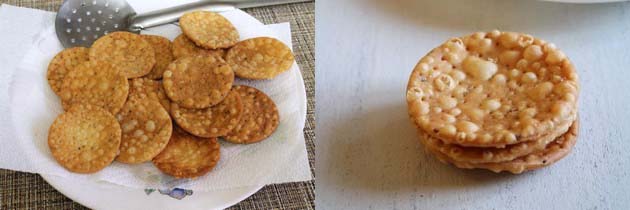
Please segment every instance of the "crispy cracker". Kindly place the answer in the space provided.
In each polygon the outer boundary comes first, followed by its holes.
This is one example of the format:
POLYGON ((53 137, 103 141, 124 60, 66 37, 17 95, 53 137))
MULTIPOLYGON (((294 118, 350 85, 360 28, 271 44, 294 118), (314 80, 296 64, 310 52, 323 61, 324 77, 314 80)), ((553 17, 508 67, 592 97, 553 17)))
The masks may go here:
POLYGON ((557 137, 562 135, 567 132, 571 125, 574 124, 575 118, 572 119, 559 125, 559 129, 554 130, 553 132, 544 136, 537 140, 522 142, 517 144, 509 145, 503 148, 483 147, 469 147, 459 146, 455 144, 445 144, 440 140, 435 138, 431 138, 426 141, 426 144, 455 161, 462 162, 466 162, 475 164, 480 163, 493 163, 510 161, 522 156, 543 150, 550 142, 554 141, 557 137))
POLYGON ((171 136, 172 130, 172 121, 169 115, 159 102, 151 98, 141 95, 131 95, 123 108, 116 116, 122 130, 122 139, 120 147, 120 153, 116 160, 125 163, 140 163, 148 161, 152 159, 160 153, 166 146, 171 136))
POLYGON ((501 147, 522 142, 535 140, 556 130, 561 122, 568 121, 577 110, 578 80, 574 67, 564 54, 552 45, 526 34, 494 31, 487 33, 479 33, 459 38, 454 38, 434 49, 420 60, 410 77, 407 90, 407 99, 410 118, 420 128, 431 135, 448 143, 478 147, 501 147))
POLYGON ((88 48, 82 47, 75 47, 66 49, 58 53, 51 61, 48 66, 47 75, 47 79, 50 86, 53 91, 58 95, 60 94, 62 83, 64 78, 68 72, 81 63, 88 61, 88 48))
POLYGON ((239 42, 229 50, 226 56, 226 60, 235 72, 235 74, 239 77, 250 79, 271 79, 284 72, 290 69, 294 62, 294 56, 289 48, 279 40, 268 37, 257 37, 239 42))
POLYGON ((80 104, 71 107, 68 111, 58 116, 50 127, 48 137, 48 144, 52 154, 58 163, 70 171, 78 173, 93 173, 101 170, 110 164, 114 159, 118 151, 121 140, 121 129, 115 118, 107 111, 99 107, 86 104, 80 104))
MULTIPOLYGON (((474 163, 455 161, 432 147, 428 146, 429 150, 436 155, 439 160, 446 163, 451 163, 459 168, 470 169, 486 169, 498 173, 503 171, 507 171, 515 174, 519 174, 523 172, 538 169, 553 164, 566 156, 571 150, 576 143, 579 126, 579 122, 576 120, 567 132, 557 138, 546 146, 543 150, 526 155, 507 162, 489 163, 474 163)), ((420 141, 427 146, 426 138, 433 138, 419 130, 419 134, 423 136, 420 141)))
POLYGON ((127 80, 118 69, 106 62, 98 61, 88 61, 77 66, 70 72, 66 76, 62 84, 60 95, 64 109, 67 110, 71 105, 84 103, 96 105, 105 109, 111 113, 115 114, 121 109, 127 99, 129 87, 127 80))
POLYGON ((130 97, 134 95, 142 95, 147 96, 159 102, 168 113, 170 109, 171 102, 166 95, 164 91, 162 86, 161 81, 152 80, 147 78, 136 78, 129 81, 130 88, 129 89, 129 93, 130 97))
POLYGON ((234 73, 228 65, 222 60, 209 56, 194 56, 181 58, 170 64, 167 70, 164 74, 163 81, 163 85, 166 95, 174 102, 183 107, 200 109, 209 107, 219 103, 227 95, 231 88, 234 78, 234 73))
POLYGON ((162 78, 163 73, 166 69, 169 64, 174 60, 171 41, 164 37, 153 35, 141 35, 152 47, 154 49, 156 62, 151 71, 146 75, 144 77, 152 79, 158 79, 162 78))
POLYGON ((174 103, 171 108, 171 112, 176 123, 183 129, 193 135, 206 138, 223 136, 227 134, 236 127, 238 126, 243 110, 243 105, 241 101, 239 93, 232 89, 228 94, 223 101, 216 105, 205 109, 189 109, 181 107, 174 103))
POLYGON ((239 34, 235 27, 226 18, 219 14, 213 12, 203 11, 197 11, 184 14, 179 20, 180 26, 184 34, 197 45, 207 49, 211 49, 228 48, 235 44, 239 39, 239 34))
POLYGON ((157 156, 152 161, 155 166, 161 171, 177 178, 192 178, 204 175, 213 169, 220 159, 220 146, 216 138, 200 138, 189 134, 176 127, 173 129, 173 133, 167 147, 157 156))
POLYGON ((149 73, 156 63, 155 51, 149 42, 144 39, 139 35, 127 32, 113 32, 96 40, 91 47, 89 51, 89 60, 106 61, 111 63, 122 71, 127 78, 134 78, 143 76, 149 73))
POLYGON ((203 55, 207 55, 214 56, 222 58, 225 56, 225 49, 206 49, 199 47, 193 42, 189 39, 183 34, 178 35, 173 42, 173 47, 172 51, 175 58, 180 58, 190 56, 203 55))
POLYGON ((264 140, 272 134, 279 125, 279 114, 275 104, 270 97, 261 91, 252 87, 241 85, 233 87, 235 91, 240 94, 244 109, 243 110, 243 114, 237 127, 224 137, 229 142, 242 144, 255 143, 264 140))

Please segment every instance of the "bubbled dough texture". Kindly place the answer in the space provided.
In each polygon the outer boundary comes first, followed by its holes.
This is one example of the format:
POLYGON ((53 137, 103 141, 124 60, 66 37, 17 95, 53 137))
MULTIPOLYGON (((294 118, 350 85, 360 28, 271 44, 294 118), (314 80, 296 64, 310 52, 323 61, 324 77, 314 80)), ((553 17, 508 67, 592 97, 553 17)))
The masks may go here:
POLYGON ((264 140, 272 134, 278 126, 279 122, 279 115, 275 103, 265 94, 263 92, 252 87, 244 86, 235 86, 234 90, 240 94, 243 105, 243 114, 240 122, 236 128, 226 136, 224 137, 228 142, 245 144, 258 142, 264 140))
POLYGON ((289 48, 277 39, 266 37, 259 37, 257 38, 248 39, 238 43, 227 52, 226 59, 227 61, 235 72, 236 75, 243 78, 252 79, 271 79, 279 74, 288 70, 292 65, 294 61, 294 56, 289 48))
POLYGON ((166 38, 160 36, 152 35, 141 35, 152 47, 154 49, 156 62, 152 69, 145 77, 152 79, 158 79, 162 78, 163 73, 166 69, 169 64, 173 61, 174 57, 172 51, 172 45, 170 41, 166 38))
POLYGON ((47 75, 48 82, 51 88, 55 93, 55 94, 60 95, 61 88, 63 80, 69 71, 73 69, 76 66, 84 62, 88 61, 88 48, 80 47, 75 47, 66 49, 57 54, 51 61, 48 66, 47 75))
POLYGON ((62 105, 66 111, 72 105, 85 103, 99 106, 114 114, 118 112, 124 104, 127 98, 129 89, 129 85, 127 80, 118 69, 108 63, 99 61, 85 62, 75 67, 75 69, 67 74, 63 82, 60 96, 62 101, 62 105))
POLYGON ((170 110, 171 103, 164 91, 162 85, 160 81, 153 80, 145 78, 136 78, 129 81, 130 88, 129 93, 130 97, 136 95, 143 95, 159 102, 167 112, 170 110))
POLYGON ((74 106, 64 113, 58 116, 50 127, 48 137, 48 144, 52 154, 58 163, 70 171, 78 173, 93 173, 101 170, 111 163, 114 159, 118 151, 121 139, 121 130, 119 125, 115 118, 108 112, 98 107, 84 104, 74 106))
POLYGON ((493 163, 475 163, 456 161, 432 147, 428 146, 426 140, 433 138, 422 131, 418 130, 422 143, 426 145, 429 150, 436 155, 439 160, 445 163, 451 163, 457 167, 467 169, 486 169, 498 173, 503 171, 507 171, 515 174, 519 174, 528 171, 544 167, 555 163, 569 154, 576 142, 579 128, 579 122, 576 120, 572 125, 567 132, 560 136, 550 143, 541 151, 530 154, 510 161, 493 163))
POLYGON ((234 80, 234 73, 228 65, 224 61, 213 58, 215 57, 201 56, 189 57, 181 58, 170 64, 167 71, 165 71, 163 79, 163 86, 167 96, 174 102, 183 107, 200 109, 209 107, 219 103, 227 95, 231 88, 234 80))
POLYGON ((570 121, 559 125, 557 129, 550 133, 536 140, 523 142, 517 144, 509 145, 504 148, 497 148, 489 147, 485 148, 473 147, 464 147, 453 144, 445 144, 440 140, 432 138, 424 143, 455 161, 461 162, 478 163, 493 163, 510 161, 522 156, 543 150, 547 145, 558 137, 566 133, 574 121, 570 121))
POLYGON ((189 109, 180 107, 176 104, 172 104, 171 112, 175 121, 180 127, 193 135, 206 138, 223 136, 227 134, 239 124, 241 116, 243 112, 243 106, 240 95, 232 89, 223 101, 216 105, 205 109, 189 109))
POLYGON ((179 20, 180 26, 184 34, 197 45, 207 49, 211 49, 228 48, 235 44, 239 39, 239 34, 235 27, 224 17, 216 13, 204 11, 197 11, 184 14, 179 20))
POLYGON ((166 148, 157 156, 153 160, 153 164, 161 171, 177 178, 192 178, 201 176, 211 171, 220 159, 220 146, 216 138, 208 138, 208 139, 196 137, 186 133, 178 128, 175 128, 171 138, 166 148))
POLYGON ((138 95, 131 95, 123 108, 116 116, 122 130, 122 139, 120 149, 120 154, 116 160, 125 163, 141 163, 150 160, 159 154, 166 146, 171 136, 172 130, 172 122, 170 117, 167 112, 156 100, 138 95))
POLYGON ((223 58, 225 54, 225 49, 205 49, 198 46, 183 34, 178 35, 173 42, 173 47, 172 51, 175 58, 180 58, 188 56, 204 55, 208 55, 223 58))
POLYGON ((143 76, 149 73, 156 63, 155 51, 149 43, 139 35, 127 32, 113 32, 96 40, 91 47, 89 51, 89 56, 90 60, 106 61, 111 63, 122 71, 127 78, 134 78, 143 76))
POLYGON ((453 143, 465 146, 490 147, 499 147, 524 141, 535 140, 557 129, 559 124, 570 121, 571 114, 577 109, 578 86, 577 75, 572 65, 564 55, 551 44, 524 34, 494 31, 489 33, 477 33, 461 38, 451 39, 422 58, 414 70, 410 78, 407 91, 407 98, 410 116, 416 125, 431 135, 449 143, 453 143))

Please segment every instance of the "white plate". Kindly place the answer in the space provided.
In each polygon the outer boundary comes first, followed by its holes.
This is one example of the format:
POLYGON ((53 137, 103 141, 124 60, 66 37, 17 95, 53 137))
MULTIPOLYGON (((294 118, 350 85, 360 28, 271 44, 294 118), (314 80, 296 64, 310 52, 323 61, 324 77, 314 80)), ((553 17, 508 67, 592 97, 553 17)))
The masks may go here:
MULTIPOLYGON (((57 190, 71 199, 85 206, 95 209, 169 209, 182 208, 189 209, 222 209, 233 205, 245 199, 262 188, 265 185, 258 185, 209 191, 210 192, 194 191, 192 195, 186 197, 181 200, 175 199, 156 191, 148 195, 142 189, 126 187, 108 182, 100 181, 78 180, 64 178, 59 176, 44 174, 40 174, 43 178, 57 190)), ((306 99, 304 83, 302 76, 299 70, 286 73, 294 74, 297 81, 294 83, 299 94, 300 109, 303 109, 304 116, 298 116, 304 123, 306 110, 306 99)), ((261 31, 257 30, 253 31, 256 27, 243 28, 244 32, 237 26, 241 33, 259 36, 270 35, 271 31, 261 31)), ((264 27, 264 25, 254 18, 243 12, 235 15, 247 15, 246 22, 250 22, 255 21, 258 26, 264 27)), ((21 94, 26 90, 19 88, 11 90, 13 94, 21 94)), ((27 130, 18 133, 26 135, 30 135, 31 130, 27 130)), ((12 110, 21 113, 27 113, 29 110, 12 110)), ((33 115, 38 115, 43 113, 31 111, 33 115)), ((172 40, 175 37, 167 37, 172 40)), ((38 162, 33 160, 25 160, 28 161, 38 162)), ((45 134, 34 134, 40 136, 45 134)), ((148 33, 152 33, 149 29, 148 33)))

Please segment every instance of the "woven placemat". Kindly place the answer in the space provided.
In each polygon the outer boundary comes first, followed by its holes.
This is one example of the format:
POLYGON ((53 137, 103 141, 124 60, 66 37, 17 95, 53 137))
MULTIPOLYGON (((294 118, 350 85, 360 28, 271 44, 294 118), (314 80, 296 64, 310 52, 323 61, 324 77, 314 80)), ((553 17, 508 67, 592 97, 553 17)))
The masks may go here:
MULTIPOLYGON (((291 22, 293 44, 297 62, 300 67, 305 83, 308 101, 307 112, 307 120, 304 130, 311 170, 314 175, 314 157, 315 123, 314 119, 315 101, 314 50, 314 2, 309 2, 248 9, 244 10, 266 24, 286 22, 291 22)), ((43 180, 39 175, 12 171, 0 169, 0 209, 86 209, 86 208, 64 196, 43 180)), ((270 185, 263 188, 252 196, 229 209, 314 209, 314 181, 270 185)), ((55 11, 63 0, 0 0, 0 3, 51 11, 55 11)))

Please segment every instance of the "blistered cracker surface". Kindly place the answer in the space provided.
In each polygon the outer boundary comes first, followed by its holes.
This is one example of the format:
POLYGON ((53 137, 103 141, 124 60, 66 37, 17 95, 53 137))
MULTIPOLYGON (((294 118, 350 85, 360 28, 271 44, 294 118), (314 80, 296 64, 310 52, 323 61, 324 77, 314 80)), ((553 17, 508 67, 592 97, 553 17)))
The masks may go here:
POLYGON ((500 147, 521 142, 535 140, 557 129, 560 123, 570 118, 572 113, 576 112, 579 86, 578 77, 573 66, 566 56, 552 44, 525 34, 493 31, 486 33, 481 32, 460 38, 453 38, 433 50, 420 60, 411 74, 406 94, 410 118, 420 128, 431 135, 446 142, 464 146, 487 147, 500 147))
POLYGON ((81 63, 88 61, 88 48, 80 47, 75 47, 66 49, 58 53, 51 61, 48 66, 47 75, 47 79, 50 86, 53 91, 58 95, 60 94, 62 83, 64 78, 68 72, 81 63))
POLYGON ((279 115, 275 103, 266 94, 259 90, 252 87, 240 85, 233 87, 235 91, 240 94, 243 105, 243 114, 239 123, 224 139, 230 142, 235 143, 245 144, 258 142, 264 140, 272 134, 279 125, 279 115))
POLYGON ((118 69, 106 62, 98 61, 89 61, 76 66, 73 71, 69 72, 66 76, 62 84, 60 97, 65 111, 72 105, 77 104, 89 104, 96 105, 103 108, 113 114, 117 113, 123 106, 128 96, 129 86, 127 80, 118 69))
POLYGON ((159 102, 146 96, 138 95, 131 95, 120 112, 116 114, 116 118, 120 124, 122 132, 122 139, 120 147, 120 153, 116 160, 125 163, 140 163, 148 161, 152 159, 160 153, 166 146, 172 134, 172 121, 169 115, 159 102))
POLYGON ((290 69, 294 62, 294 56, 288 46, 276 39, 268 37, 257 37, 239 42, 229 50, 226 56, 226 60, 235 72, 235 74, 239 77, 250 79, 271 79, 281 73, 290 69))
POLYGON ((99 171, 109 165, 114 159, 118 151, 121 140, 121 129, 114 116, 105 110, 96 106, 84 104, 80 104, 72 107, 66 112, 58 116, 50 127, 48 137, 48 144, 52 154, 58 163, 70 171, 78 173, 93 173, 99 171))
POLYGON ((188 56, 205 55, 216 56, 222 58, 225 56, 225 49, 205 49, 198 46, 183 34, 178 35, 173 42, 173 47, 172 51, 175 58, 180 58, 188 56))
POLYGON ((149 43, 139 35, 127 32, 113 32, 96 40, 91 47, 89 51, 89 56, 90 60, 106 61, 111 63, 122 71, 127 78, 134 78, 143 76, 149 73, 156 63, 156 58, 154 49, 149 43))
MULTIPOLYGON (((546 146, 544 150, 529 154, 510 161, 494 163, 475 163, 456 161, 431 147, 427 147, 441 162, 451 163, 457 167, 467 169, 486 169, 498 173, 504 171, 510 172, 515 174, 519 174, 528 171, 540 168, 553 164, 566 156, 571 151, 577 140, 577 136, 579 128, 579 122, 576 120, 572 125, 567 132, 557 138, 546 146)), ((421 131, 418 132, 421 136, 421 141, 426 145, 425 139, 431 137, 421 131)))
POLYGON ((552 142, 558 137, 566 133, 575 120, 573 117, 570 121, 564 122, 558 126, 558 129, 535 140, 523 142, 507 146, 503 148, 485 147, 465 147, 454 144, 446 144, 435 138, 429 138, 426 142, 426 144, 455 161, 461 162, 478 163, 493 163, 510 161, 522 156, 543 150, 544 150, 548 143, 552 142))
POLYGON ((243 110, 243 105, 240 98, 240 94, 233 89, 220 103, 211 107, 203 109, 189 109, 180 107, 176 104, 172 104, 171 111, 174 119, 178 125, 189 133, 197 136, 206 138, 223 136, 227 134, 236 127, 238 126, 243 110))
POLYGON ((153 164, 161 171, 177 178, 192 178, 201 176, 211 171, 220 159, 220 146, 216 138, 202 138, 196 137, 185 132, 178 128, 175 128, 171 138, 167 146, 158 156, 153 159, 153 164))
POLYGON ((163 73, 167 67, 174 59, 171 41, 164 37, 153 35, 141 35, 152 47, 154 49, 156 62, 152 69, 145 77, 152 79, 158 79, 162 78, 163 73))
POLYGON ((231 23, 231 22, 219 14, 205 11, 197 11, 184 14, 179 20, 180 26, 184 34, 197 45, 207 49, 211 49, 228 48, 235 44, 239 39, 239 34, 235 27, 231 23))
POLYGON ((165 93, 161 81, 152 80, 147 78, 136 78, 129 81, 129 93, 130 97, 136 95, 143 95, 148 97, 159 102, 167 112, 170 110, 171 102, 168 98, 165 93))
POLYGON ((234 73, 228 65, 223 60, 208 56, 194 56, 181 58, 170 64, 163 77, 163 85, 166 95, 174 102, 183 107, 200 109, 212 106, 222 101, 231 89, 234 78, 234 73))

